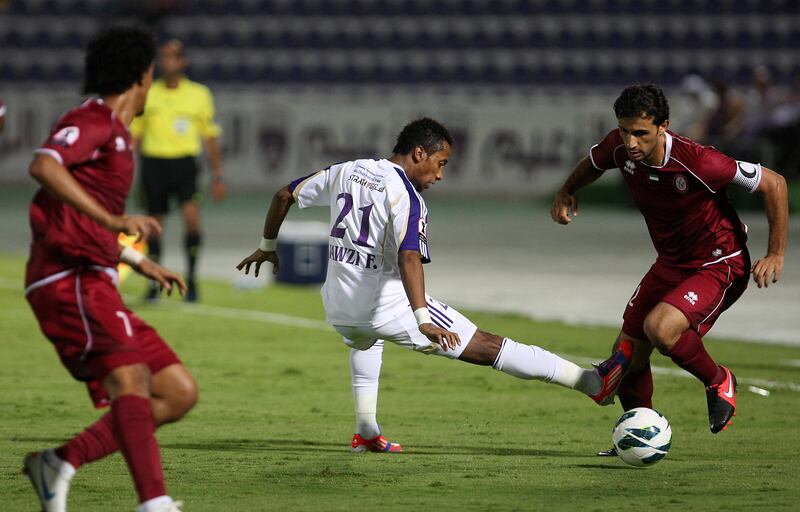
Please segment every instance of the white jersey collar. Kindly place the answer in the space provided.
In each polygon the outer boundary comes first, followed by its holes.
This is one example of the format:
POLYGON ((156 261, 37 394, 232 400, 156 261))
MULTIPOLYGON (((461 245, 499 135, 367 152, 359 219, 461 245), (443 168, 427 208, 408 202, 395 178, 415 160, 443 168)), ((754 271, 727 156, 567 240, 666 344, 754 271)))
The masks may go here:
POLYGON ((642 162, 649 167, 658 169, 659 168, 663 168, 668 162, 671 156, 671 151, 673 143, 673 136, 669 132, 665 132, 666 142, 665 154, 663 161, 661 165, 657 166, 650 165, 642 162))

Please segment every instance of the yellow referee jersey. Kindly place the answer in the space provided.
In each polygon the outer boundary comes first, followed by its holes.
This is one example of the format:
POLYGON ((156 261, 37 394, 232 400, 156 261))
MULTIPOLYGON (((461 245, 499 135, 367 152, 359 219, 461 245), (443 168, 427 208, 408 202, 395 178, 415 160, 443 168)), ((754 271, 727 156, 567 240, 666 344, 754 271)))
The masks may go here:
POLYGON ((201 139, 217 137, 222 131, 214 119, 215 114, 213 98, 209 89, 203 85, 182 77, 176 88, 169 89, 163 79, 154 81, 148 95, 143 115, 136 117, 131 125, 131 132, 134 138, 140 139, 140 151, 144 156, 156 158, 176 158, 199 155, 202 150, 201 139))

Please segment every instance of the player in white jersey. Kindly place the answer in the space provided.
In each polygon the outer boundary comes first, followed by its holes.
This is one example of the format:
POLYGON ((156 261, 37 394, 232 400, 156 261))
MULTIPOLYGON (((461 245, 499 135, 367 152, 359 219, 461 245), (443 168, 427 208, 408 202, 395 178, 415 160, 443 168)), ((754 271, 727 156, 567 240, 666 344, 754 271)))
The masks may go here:
POLYGON ((427 235, 428 211, 420 192, 442 179, 451 152, 452 138, 444 126, 432 119, 424 118, 408 124, 399 135, 392 157, 385 159, 362 159, 338 164, 294 181, 277 192, 269 208, 259 249, 236 266, 248 273, 254 263, 256 277, 263 262, 270 261, 277 273, 279 262, 275 248, 279 229, 291 205, 296 202, 301 208, 318 206, 331 208, 328 271, 322 294, 327 320, 351 348, 351 372, 356 411, 356 432, 352 441, 353 451, 402 451, 400 444, 388 442, 381 434, 376 418, 379 374, 382 360, 383 339, 413 350, 492 367, 516 377, 556 383, 582 392, 602 404, 611 403, 618 382, 630 362, 631 346, 622 344, 611 357, 594 369, 584 369, 539 347, 525 344, 482 331, 457 310, 426 295, 422 263, 430 262, 427 235))

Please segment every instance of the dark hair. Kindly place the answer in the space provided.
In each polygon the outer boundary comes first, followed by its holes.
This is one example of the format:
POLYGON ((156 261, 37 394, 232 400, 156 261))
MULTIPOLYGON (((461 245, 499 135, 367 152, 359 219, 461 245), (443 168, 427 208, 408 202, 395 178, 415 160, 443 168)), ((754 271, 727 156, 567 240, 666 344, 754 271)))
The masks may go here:
POLYGON ((99 31, 89 42, 86 53, 83 92, 87 94, 111 95, 122 93, 141 80, 143 75, 155 59, 156 53, 156 44, 154 35, 147 29, 128 26, 118 26, 99 31))
POLYGON ((393 152, 396 154, 410 154, 417 146, 421 146, 429 156, 443 149, 445 141, 452 146, 454 140, 445 126, 434 120, 426 117, 414 121, 406 125, 398 136, 393 152))
POLYGON ((653 121, 655 125, 661 125, 665 120, 669 119, 669 107, 668 102, 661 88, 654 84, 637 84, 625 88, 614 103, 614 111, 617 118, 646 117, 653 116, 653 121))

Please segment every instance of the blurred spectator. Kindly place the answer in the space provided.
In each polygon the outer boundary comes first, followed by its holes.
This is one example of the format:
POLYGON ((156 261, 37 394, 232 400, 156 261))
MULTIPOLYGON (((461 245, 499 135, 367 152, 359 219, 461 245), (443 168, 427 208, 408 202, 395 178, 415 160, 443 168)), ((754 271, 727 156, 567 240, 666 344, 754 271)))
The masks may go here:
POLYGON ((800 177, 800 145, 796 144, 800 136, 800 68, 796 73, 792 88, 788 90, 774 84, 769 67, 757 66, 753 71, 752 82, 745 92, 741 93, 731 86, 727 79, 715 77, 710 85, 697 75, 689 75, 682 80, 681 87, 685 97, 690 103, 688 110, 692 113, 687 123, 687 133, 706 144, 712 145, 738 159, 759 162, 774 168, 787 177, 800 177))
POLYGON ((761 135, 774 124, 773 114, 775 110, 786 98, 785 92, 773 84, 770 71, 766 66, 760 65, 755 68, 753 72, 752 83, 745 96, 745 113, 743 131, 744 136, 749 137, 761 135))
POLYGON ((798 141, 800 137, 800 67, 795 72, 793 81, 790 89, 785 95, 781 103, 774 107, 771 116, 772 123, 768 132, 770 141, 774 144, 775 155, 774 153, 775 166, 786 177, 800 178, 800 145, 798 141))
POLYGON ((711 116, 716 110, 719 104, 719 97, 710 84, 700 76, 696 74, 690 74, 682 79, 680 89, 682 93, 682 99, 688 103, 686 110, 688 114, 685 121, 684 127, 681 131, 688 137, 695 140, 701 140, 705 138, 705 130, 711 116))
POLYGON ((738 144, 741 158, 749 161, 774 162, 774 145, 771 141, 772 136, 779 127, 774 116, 777 107, 785 101, 786 96, 785 91, 774 85, 769 69, 765 66, 759 64, 753 71, 752 82, 744 97, 744 109, 741 140, 738 144))
POLYGON ((2 100, 2 98, 0 98, 0 133, 3 130, 5 122, 6 107, 2 100))
POLYGON ((745 103, 741 94, 730 86, 727 79, 719 77, 714 77, 711 82, 712 88, 717 98, 717 105, 710 113, 705 124, 705 129, 700 140, 707 144, 713 145, 723 152, 736 155, 737 138, 741 135, 745 109, 745 103))

